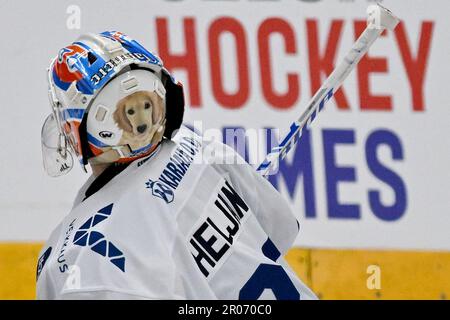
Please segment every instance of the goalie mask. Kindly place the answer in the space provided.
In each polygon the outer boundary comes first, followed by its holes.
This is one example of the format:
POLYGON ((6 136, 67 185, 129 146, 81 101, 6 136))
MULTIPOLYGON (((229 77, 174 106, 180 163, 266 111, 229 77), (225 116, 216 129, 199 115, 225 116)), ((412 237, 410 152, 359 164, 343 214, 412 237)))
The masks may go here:
POLYGON ((41 132, 44 167, 49 175, 58 176, 67 173, 73 166, 72 154, 76 155, 83 167, 89 162, 93 164, 101 163, 128 162, 150 154, 156 147, 163 137, 170 139, 182 122, 184 110, 183 88, 162 65, 162 61, 135 41, 119 32, 105 32, 98 35, 90 34, 81 36, 77 41, 61 50, 48 69, 49 97, 53 112, 45 121, 41 132))

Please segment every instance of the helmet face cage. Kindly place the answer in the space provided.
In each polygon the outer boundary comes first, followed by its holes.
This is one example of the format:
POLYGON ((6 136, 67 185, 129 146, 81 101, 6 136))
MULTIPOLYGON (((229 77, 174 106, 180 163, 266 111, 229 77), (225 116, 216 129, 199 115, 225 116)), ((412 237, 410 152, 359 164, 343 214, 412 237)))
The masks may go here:
POLYGON ((75 150, 64 128, 62 120, 62 107, 56 96, 55 90, 52 82, 50 78, 50 69, 48 69, 48 92, 52 113, 45 119, 41 132, 41 142, 44 168, 48 175, 55 177, 68 173, 73 168, 73 161, 72 152, 75 150))
MULTIPOLYGON (((82 146, 86 141, 80 139, 80 125, 85 124, 85 120, 94 100, 104 87, 115 78, 133 66, 139 69, 146 69, 164 83, 162 91, 167 92, 166 107, 167 111, 164 135, 170 139, 172 132, 180 127, 184 111, 183 89, 163 66, 161 60, 155 55, 147 50, 134 40, 119 32, 109 31, 98 35, 92 34, 83 35, 77 41, 62 49, 50 65, 48 72, 49 97, 52 110, 52 115, 47 118, 42 129, 42 144, 45 170, 52 176, 60 175, 68 172, 73 164, 71 152, 78 156, 80 163, 84 167, 88 154, 82 146), (58 137, 49 138, 51 132, 58 137), (59 169, 48 169, 59 165, 59 169)), ((126 160, 132 160, 142 155, 131 154, 126 160)))
POLYGON ((66 140, 66 136, 60 133, 59 126, 52 112, 46 119, 42 127, 41 136, 41 143, 44 169, 50 176, 55 177, 62 175, 70 171, 73 166, 73 158, 66 140))

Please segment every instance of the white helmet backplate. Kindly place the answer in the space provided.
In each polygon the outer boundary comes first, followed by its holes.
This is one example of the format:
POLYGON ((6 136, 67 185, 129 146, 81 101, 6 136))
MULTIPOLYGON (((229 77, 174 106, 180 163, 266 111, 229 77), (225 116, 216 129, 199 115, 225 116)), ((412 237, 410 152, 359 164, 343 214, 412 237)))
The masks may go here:
POLYGON ((156 92, 165 101, 165 89, 160 79, 155 74, 150 71, 142 69, 134 69, 126 72, 117 76, 108 83, 98 94, 92 102, 88 112, 87 123, 87 133, 101 143, 98 147, 117 146, 122 136, 122 131, 117 125, 113 117, 118 102, 124 98, 138 91, 147 91, 156 92))

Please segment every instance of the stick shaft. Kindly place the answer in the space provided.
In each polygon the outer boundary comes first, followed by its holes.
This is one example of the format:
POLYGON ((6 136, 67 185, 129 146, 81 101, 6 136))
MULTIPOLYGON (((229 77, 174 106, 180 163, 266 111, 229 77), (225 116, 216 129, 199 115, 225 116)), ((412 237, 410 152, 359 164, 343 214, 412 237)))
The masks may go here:
POLYGON ((309 126, 323 108, 326 102, 330 100, 346 78, 355 67, 374 42, 386 28, 382 27, 375 27, 369 24, 361 35, 353 45, 350 51, 333 71, 312 98, 308 104, 307 108, 302 114, 299 119, 291 124, 289 133, 285 136, 277 147, 274 147, 257 169, 261 175, 266 176, 275 171, 278 167, 279 160, 284 158, 291 148, 295 145, 302 134, 303 129, 309 126))

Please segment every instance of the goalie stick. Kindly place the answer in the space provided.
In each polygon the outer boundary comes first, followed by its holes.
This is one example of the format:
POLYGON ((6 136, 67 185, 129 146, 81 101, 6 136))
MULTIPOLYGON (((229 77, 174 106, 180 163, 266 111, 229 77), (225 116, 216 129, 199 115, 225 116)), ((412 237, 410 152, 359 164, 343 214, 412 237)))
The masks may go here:
POLYGON ((323 108, 326 102, 330 100, 350 73, 369 49, 374 42, 381 34, 385 29, 394 30, 399 21, 389 10, 378 4, 369 6, 367 10, 368 16, 368 24, 365 30, 353 45, 350 51, 333 71, 309 102, 307 107, 299 119, 291 124, 290 130, 278 146, 273 148, 256 170, 262 175, 266 176, 277 171, 279 161, 285 157, 290 150, 297 142, 301 136, 304 128, 309 126, 323 108))

